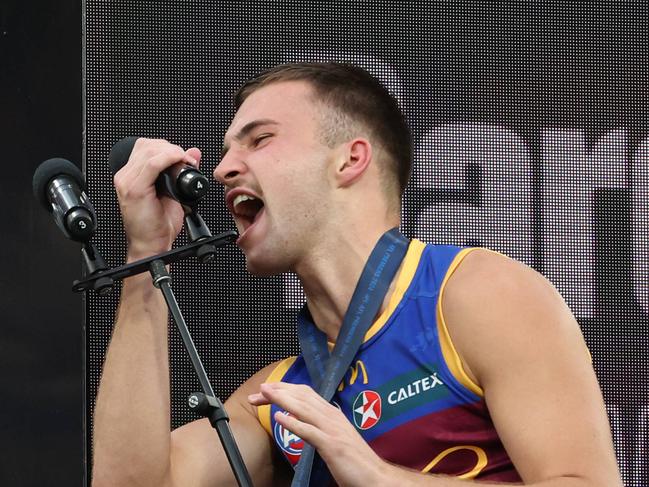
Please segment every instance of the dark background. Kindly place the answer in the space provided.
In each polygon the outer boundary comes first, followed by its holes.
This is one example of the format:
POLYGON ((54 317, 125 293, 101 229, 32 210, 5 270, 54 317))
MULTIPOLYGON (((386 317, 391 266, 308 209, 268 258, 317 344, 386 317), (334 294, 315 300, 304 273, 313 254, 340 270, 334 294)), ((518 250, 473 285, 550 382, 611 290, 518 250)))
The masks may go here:
MULTIPOLYGON (((209 174, 217 162, 222 139, 232 117, 231 94, 249 76, 281 62, 303 60, 337 60, 360 64, 401 95, 402 107, 414 133, 416 149, 414 177, 404 198, 403 231, 427 242, 488 246, 523 260, 550 278, 572 306, 590 348, 611 421, 614 442, 624 481, 628 487, 649 487, 646 426, 649 391, 649 317, 640 307, 633 289, 632 258, 649 267, 648 259, 632 254, 632 216, 646 186, 632 175, 647 160, 630 157, 647 139, 648 63, 647 2, 395 2, 391 0, 310 2, 301 0, 229 2, 121 0, 117 2, 86 0, 86 166, 90 193, 102 221, 95 239, 109 262, 119 264, 125 247, 116 200, 105 161, 112 145, 121 137, 134 134, 165 138, 184 146, 195 145, 203 150, 202 167, 209 174), (493 129, 514 133, 526 155, 526 180, 511 175, 522 166, 508 137, 490 137, 493 129), (623 155, 602 140, 616 131, 624 132, 623 155), (619 172, 625 174, 625 183, 598 182, 619 172), (580 283, 593 284, 593 293, 570 284, 572 276, 580 283), (503 184, 496 191, 491 184, 496 179, 503 184), (552 139, 563 142, 552 151, 552 139), (566 133, 581 134, 566 140, 566 133), (584 159, 574 156, 583 149, 584 159), (581 191, 592 182, 593 190, 581 191)), ((224 399, 254 371, 274 360, 296 352, 294 318, 302 294, 281 277, 262 280, 249 277, 237 249, 227 248, 222 257, 204 267, 188 260, 172 268, 174 288, 216 393, 224 399)), ((87 297, 87 415, 89 424, 117 299, 87 297)), ((195 419, 185 408, 186 397, 199 386, 173 327, 170 342, 173 428, 195 419)), ((198 207, 209 228, 216 232, 232 226, 220 188, 215 187, 198 207)))
POLYGON ((0 139, 3 150, 3 173, 0 177, 0 193, 3 203, 3 224, 0 243, 0 486, 81 486, 83 476, 83 363, 82 356, 83 299, 70 291, 71 282, 81 273, 78 245, 64 238, 47 213, 33 201, 31 186, 32 173, 42 161, 57 156, 68 159, 81 167, 82 145, 82 32, 81 2, 73 1, 52 2, 1 0, 0 5, 0 139))

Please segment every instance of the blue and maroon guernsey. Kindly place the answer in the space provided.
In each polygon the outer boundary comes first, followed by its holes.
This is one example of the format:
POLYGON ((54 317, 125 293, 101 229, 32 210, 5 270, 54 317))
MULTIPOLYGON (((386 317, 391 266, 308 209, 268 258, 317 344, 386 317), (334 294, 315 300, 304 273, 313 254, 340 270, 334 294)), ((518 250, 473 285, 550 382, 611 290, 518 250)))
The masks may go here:
MULTIPOLYGON (((520 479, 499 438, 487 410, 481 388, 468 377, 450 339, 441 310, 441 297, 447 280, 466 255, 474 249, 448 246, 433 246, 414 240, 410 245, 388 306, 367 332, 363 343, 333 400, 372 448, 387 461, 424 472, 455 476, 459 478, 514 482, 520 479)), ((257 408, 260 421, 292 466, 297 465, 304 442, 274 421, 273 416, 279 407, 272 405, 257 408)), ((268 382, 280 381, 312 385, 302 356, 288 358, 280 363, 268 378, 268 382)))

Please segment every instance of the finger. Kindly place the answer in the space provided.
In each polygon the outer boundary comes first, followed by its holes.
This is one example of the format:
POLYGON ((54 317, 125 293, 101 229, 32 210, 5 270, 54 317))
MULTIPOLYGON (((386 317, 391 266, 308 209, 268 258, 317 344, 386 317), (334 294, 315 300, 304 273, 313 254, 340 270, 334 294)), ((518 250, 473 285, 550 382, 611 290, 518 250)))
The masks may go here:
POLYGON ((191 160, 196 161, 193 163, 188 161, 188 163, 197 168, 199 167, 202 155, 200 149, 196 148, 197 147, 193 147, 184 152, 190 159, 191 160))
POLYGON ((295 384, 284 382, 272 382, 270 383, 263 383, 260 388, 261 392, 272 394, 276 393, 289 394, 293 396, 303 398, 304 400, 309 399, 323 404, 324 405, 330 404, 322 398, 312 387, 304 384, 295 384))
POLYGON ((249 403, 256 406, 267 405, 271 403, 263 394, 259 393, 249 394, 248 399, 249 403))
POLYGON ((310 424, 320 427, 325 420, 329 417, 335 408, 328 403, 311 388, 305 385, 280 383, 272 383, 260 385, 260 394, 269 402, 277 405, 281 408, 298 417, 302 420, 310 424))
POLYGON ((187 155, 181 147, 168 143, 154 151, 147 151, 146 158, 141 163, 141 168, 139 173, 136 177, 136 182, 145 186, 149 186, 153 185, 160 174, 168 168, 178 163, 185 162, 195 166, 199 163, 194 159, 187 155))
POLYGON ((324 432, 314 425, 290 415, 288 415, 279 411, 274 414, 275 421, 292 433, 298 436, 305 441, 311 444, 314 448, 319 449, 326 444, 326 436, 324 432))
POLYGON ((114 179, 115 185, 118 190, 123 186, 128 187, 130 193, 134 186, 133 184, 140 175, 143 169, 145 160, 149 157, 155 154, 155 148, 160 146, 161 143, 166 143, 166 141, 151 139, 141 137, 136 139, 127 160, 115 174, 114 179))
POLYGON ((193 155, 200 155, 200 151, 196 151, 186 152, 179 146, 172 144, 165 140, 161 139, 154 139, 138 138, 134 144, 133 149, 127 162, 123 168, 118 172, 122 178, 138 185, 149 186, 153 184, 161 172, 173 165, 177 163, 185 162, 196 166, 198 162, 193 155))
MULTIPOLYGON (((256 393, 248 395, 248 400, 251 404, 256 405, 262 405, 269 404, 272 402, 269 396, 264 394, 264 391, 272 395, 272 391, 277 391, 285 388, 275 385, 275 383, 266 383, 261 385, 261 392, 256 393)), ((289 388, 294 385, 289 384, 289 388)))

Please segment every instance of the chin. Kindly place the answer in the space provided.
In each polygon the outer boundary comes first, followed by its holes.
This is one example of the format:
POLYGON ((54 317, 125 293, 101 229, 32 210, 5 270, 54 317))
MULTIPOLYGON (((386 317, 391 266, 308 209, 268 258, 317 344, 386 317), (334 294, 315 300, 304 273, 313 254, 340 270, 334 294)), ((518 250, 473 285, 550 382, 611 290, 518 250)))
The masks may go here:
POLYGON ((263 239, 257 238, 253 240, 249 239, 245 239, 240 247, 244 254, 246 259, 246 267, 248 272, 256 276, 263 277, 267 277, 281 274, 290 270, 293 262, 293 250, 289 240, 282 238, 278 239, 266 232, 263 239))

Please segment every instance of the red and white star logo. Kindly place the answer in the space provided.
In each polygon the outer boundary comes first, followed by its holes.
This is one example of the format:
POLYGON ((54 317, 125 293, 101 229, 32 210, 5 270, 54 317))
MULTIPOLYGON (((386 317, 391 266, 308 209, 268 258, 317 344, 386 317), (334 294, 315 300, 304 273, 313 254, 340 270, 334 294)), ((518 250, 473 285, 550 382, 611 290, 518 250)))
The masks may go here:
POLYGON ((381 396, 375 391, 368 390, 360 393, 355 400, 353 404, 354 422, 357 427, 362 430, 366 430, 377 424, 381 416, 381 396))

